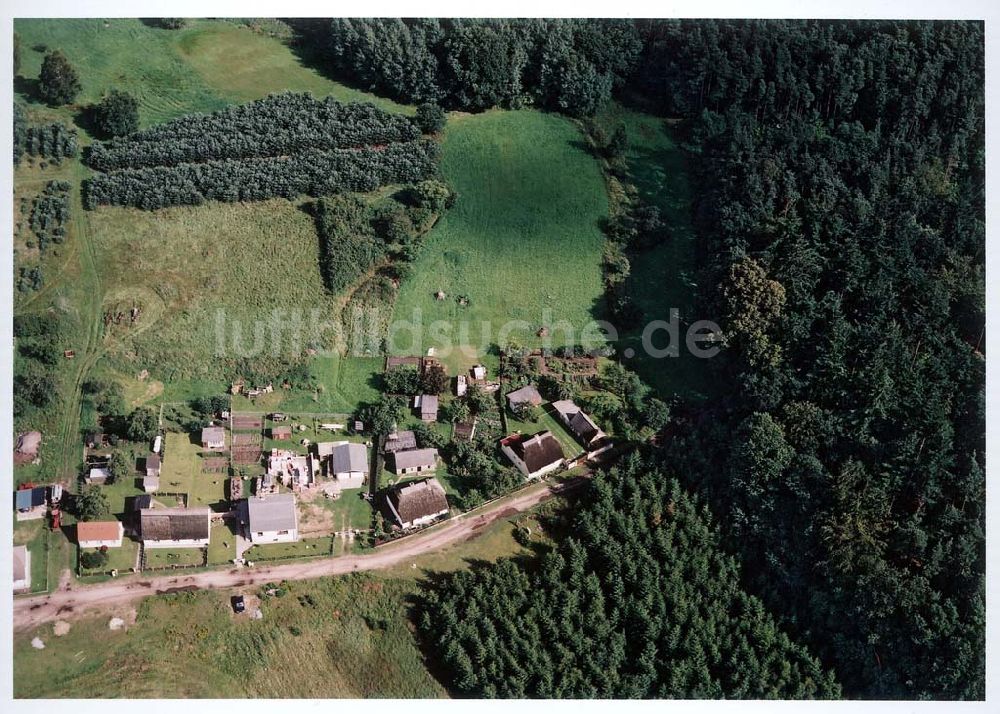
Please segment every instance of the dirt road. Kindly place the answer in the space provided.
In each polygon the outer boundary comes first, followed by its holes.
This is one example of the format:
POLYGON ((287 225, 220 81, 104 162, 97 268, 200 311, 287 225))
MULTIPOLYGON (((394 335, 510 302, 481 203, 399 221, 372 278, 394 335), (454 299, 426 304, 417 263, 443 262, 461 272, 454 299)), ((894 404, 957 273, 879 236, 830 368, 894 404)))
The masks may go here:
POLYGON ((188 590, 242 587, 283 580, 299 580, 371 570, 385 569, 469 539, 482 529, 497 521, 531 508, 559 493, 579 487, 585 479, 580 478, 560 484, 542 484, 528 488, 512 497, 449 520, 440 525, 362 555, 349 555, 249 568, 207 571, 189 575, 167 575, 151 578, 138 575, 93 585, 80 585, 48 594, 14 599, 14 630, 27 630, 57 618, 64 620, 96 609, 111 608, 131 603, 149 595, 188 590))

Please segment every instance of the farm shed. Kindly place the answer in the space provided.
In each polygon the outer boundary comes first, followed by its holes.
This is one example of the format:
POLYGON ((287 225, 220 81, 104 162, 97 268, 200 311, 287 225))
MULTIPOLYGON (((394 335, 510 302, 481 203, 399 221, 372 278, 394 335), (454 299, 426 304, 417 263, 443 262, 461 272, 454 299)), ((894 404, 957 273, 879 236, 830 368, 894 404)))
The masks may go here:
POLYGON ((360 488, 369 472, 369 462, 367 448, 362 444, 344 442, 335 446, 331 455, 329 473, 338 483, 342 489, 360 488))
POLYGON ((433 422, 437 420, 439 400, 437 395, 419 395, 414 398, 414 407, 418 412, 422 421, 427 422, 433 422))
POLYGON ((271 438, 277 440, 286 440, 291 439, 292 431, 290 426, 278 426, 270 428, 270 432, 271 438))
POLYGON ((220 450, 225 448, 225 429, 220 426, 210 426, 202 429, 201 434, 200 441, 202 448, 220 450))
POLYGON ((529 403, 533 406, 538 406, 542 404, 543 400, 537 389, 532 385, 528 385, 517 390, 511 392, 506 395, 510 407, 512 408, 519 404, 529 403))
POLYGON ((109 469, 102 467, 92 467, 85 478, 85 481, 89 484, 105 484, 111 476, 109 469))

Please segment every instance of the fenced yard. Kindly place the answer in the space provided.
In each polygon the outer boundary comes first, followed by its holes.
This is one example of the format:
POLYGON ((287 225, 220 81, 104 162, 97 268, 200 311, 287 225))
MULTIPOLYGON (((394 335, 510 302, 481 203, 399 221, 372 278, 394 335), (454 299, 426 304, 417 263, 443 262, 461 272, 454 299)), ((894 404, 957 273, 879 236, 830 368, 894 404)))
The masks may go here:
MULTIPOLYGON (((170 432, 166 434, 166 449, 160 477, 161 492, 187 493, 187 507, 216 506, 226 501, 225 486, 226 477, 224 473, 203 473, 203 462, 200 445, 193 442, 189 434, 170 432)), ((208 457, 214 459, 221 457, 208 457)))
POLYGON ((325 536, 320 538, 304 539, 294 543, 276 543, 260 545, 255 545, 245 552, 244 556, 247 560, 254 561, 297 558, 312 556, 330 555, 332 547, 332 536, 325 536))

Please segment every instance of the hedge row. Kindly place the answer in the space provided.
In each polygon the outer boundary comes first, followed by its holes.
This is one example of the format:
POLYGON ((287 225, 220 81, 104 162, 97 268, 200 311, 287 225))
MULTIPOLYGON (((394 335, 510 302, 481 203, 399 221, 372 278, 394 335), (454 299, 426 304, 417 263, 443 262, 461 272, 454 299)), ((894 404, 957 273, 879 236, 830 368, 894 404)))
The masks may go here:
POLYGON ((96 176, 84 183, 84 201, 87 209, 102 205, 117 205, 151 209, 175 205, 198 205, 207 200, 229 202, 263 200, 276 197, 292 198, 304 194, 316 196, 346 192, 369 192, 387 184, 416 182, 434 175, 439 151, 437 145, 428 139, 368 148, 325 151, 312 149, 290 156, 211 161, 123 170, 96 176))
POLYGON ((368 103, 343 104, 332 99, 317 99, 308 94, 283 93, 266 97, 260 100, 209 114, 188 116, 124 137, 105 142, 95 142, 86 161, 93 169, 104 171, 219 160, 285 156, 311 149, 328 150, 415 141, 420 137, 420 132, 409 117, 388 113, 368 103))
POLYGON ((64 157, 72 157, 76 155, 78 149, 76 132, 63 124, 57 122, 52 124, 30 125, 25 126, 23 150, 29 155, 40 157, 57 161, 64 157))

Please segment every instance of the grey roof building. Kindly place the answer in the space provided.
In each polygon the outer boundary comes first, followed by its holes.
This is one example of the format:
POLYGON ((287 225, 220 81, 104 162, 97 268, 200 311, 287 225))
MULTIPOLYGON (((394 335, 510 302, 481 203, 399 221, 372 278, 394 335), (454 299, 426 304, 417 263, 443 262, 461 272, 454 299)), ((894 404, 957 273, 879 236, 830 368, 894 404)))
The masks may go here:
POLYGON ((354 443, 344 443, 334 448, 331 457, 331 471, 335 474, 340 473, 359 472, 367 474, 369 469, 367 450, 364 444, 354 443))

